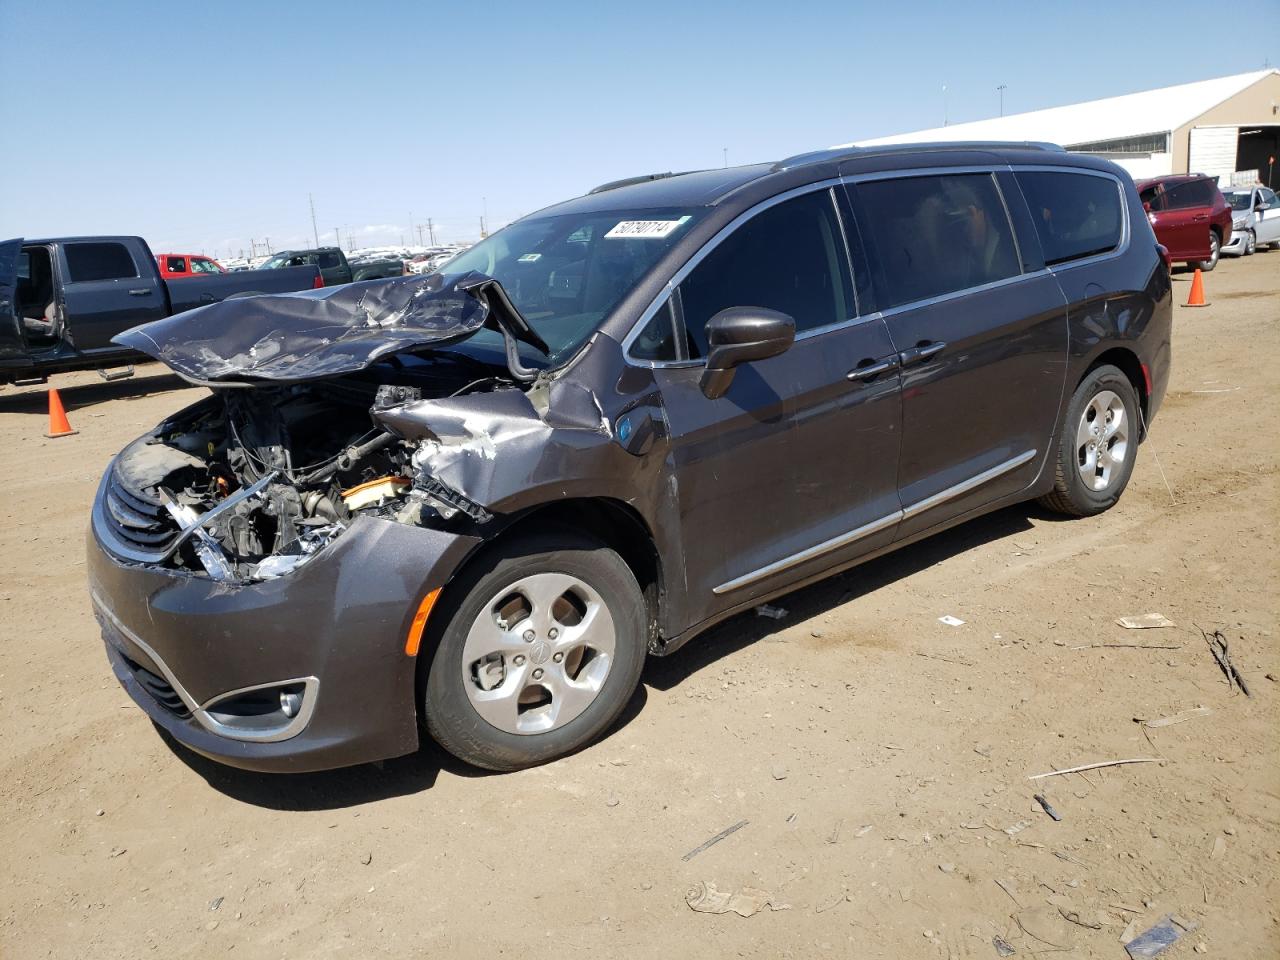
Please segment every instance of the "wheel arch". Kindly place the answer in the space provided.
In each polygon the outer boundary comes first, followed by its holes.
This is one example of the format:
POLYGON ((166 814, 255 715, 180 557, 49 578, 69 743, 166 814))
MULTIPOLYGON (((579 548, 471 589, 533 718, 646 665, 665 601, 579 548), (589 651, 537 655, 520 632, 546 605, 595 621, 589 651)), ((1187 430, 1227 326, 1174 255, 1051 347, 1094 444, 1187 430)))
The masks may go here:
POLYGON ((1093 359, 1077 380, 1072 392, 1079 388, 1080 384, 1097 368, 1108 365, 1118 368, 1130 382, 1138 399, 1141 413, 1140 438, 1145 439, 1149 413, 1150 391, 1147 384, 1147 375, 1144 371, 1142 362, 1134 351, 1126 347, 1117 346, 1106 350, 1093 359))
MULTIPOLYGON (((498 547, 517 538, 562 531, 588 536, 617 552, 636 578, 645 600, 649 625, 648 647, 652 650, 655 646, 663 593, 662 564, 652 532, 641 514, 627 503, 611 498, 570 498, 541 504, 525 510, 508 521, 498 533, 472 550, 453 572, 441 589, 440 601, 446 596, 465 570, 498 547)), ((435 645, 423 643, 417 658, 425 673, 425 663, 433 654, 435 645)), ((438 631, 442 624, 433 621, 430 625, 438 631)), ((435 608, 443 606, 438 599, 435 608)))

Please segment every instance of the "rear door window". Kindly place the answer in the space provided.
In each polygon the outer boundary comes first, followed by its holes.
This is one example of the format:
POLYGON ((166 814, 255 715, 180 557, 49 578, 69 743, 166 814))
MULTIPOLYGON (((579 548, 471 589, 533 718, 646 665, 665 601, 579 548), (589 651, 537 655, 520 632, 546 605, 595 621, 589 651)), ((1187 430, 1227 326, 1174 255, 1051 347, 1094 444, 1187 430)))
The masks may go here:
POLYGON ((185 267, 184 258, 180 256, 171 256, 166 258, 166 270, 171 273, 180 273, 185 272, 185 267))
POLYGON ((337 253, 332 251, 326 251, 320 253, 318 257, 320 269, 330 269, 340 267, 341 263, 337 253))
POLYGON ((1205 179, 1196 179, 1176 184, 1167 188, 1165 199, 1165 208, 1170 210, 1212 206, 1215 199, 1216 188, 1212 181, 1205 179))
POLYGON ((1118 184, 1109 178, 1080 173, 1037 171, 1025 171, 1014 174, 1025 197, 1043 249, 1046 266, 1112 251, 1120 244, 1123 230, 1123 208, 1118 184))
POLYGON ((64 250, 71 282, 97 281, 138 277, 138 271, 128 250, 123 244, 110 242, 77 242, 65 244, 64 250))
POLYGON ((1001 196, 992 174, 979 173, 934 175, 860 182, 856 189, 861 205, 861 235, 877 255, 882 292, 879 305, 882 310, 1014 277, 1021 272, 1013 231, 1001 196))
POLYGON ((780 311, 794 317, 797 334, 849 320, 857 315, 842 230, 831 194, 826 190, 816 190, 766 209, 738 227, 708 254, 681 284, 680 290, 690 358, 705 358, 707 348, 706 325, 715 314, 730 307, 753 306, 780 311))

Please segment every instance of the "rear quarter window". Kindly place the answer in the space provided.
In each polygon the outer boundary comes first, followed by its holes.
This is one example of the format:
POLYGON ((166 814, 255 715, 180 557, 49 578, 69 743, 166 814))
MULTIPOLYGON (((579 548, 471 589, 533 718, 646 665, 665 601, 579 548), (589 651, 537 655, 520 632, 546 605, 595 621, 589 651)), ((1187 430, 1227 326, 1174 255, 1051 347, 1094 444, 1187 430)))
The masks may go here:
POLYGON ((1109 178, 1070 172, 1027 171, 1015 173, 1016 179, 1025 197, 1041 243, 1046 265, 1054 265, 1108 252, 1119 246, 1123 232, 1123 204, 1118 184, 1109 178))
POLYGON ((1197 179, 1176 184, 1166 189, 1166 208, 1171 210, 1195 207, 1208 207, 1214 205, 1218 191, 1215 183, 1207 179, 1197 179))
POLYGON ((64 248, 64 254, 67 262, 70 282, 80 282, 132 278, 138 276, 137 268, 124 244, 106 242, 67 243, 64 248))

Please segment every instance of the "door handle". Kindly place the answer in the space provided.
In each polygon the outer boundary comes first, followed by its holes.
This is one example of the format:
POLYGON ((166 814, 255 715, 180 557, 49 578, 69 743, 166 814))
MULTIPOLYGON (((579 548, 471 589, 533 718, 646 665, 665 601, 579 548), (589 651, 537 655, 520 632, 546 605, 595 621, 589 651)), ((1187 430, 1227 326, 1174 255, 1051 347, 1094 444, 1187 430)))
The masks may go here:
POLYGON ((901 366, 906 367, 923 361, 936 355, 946 348, 947 344, 943 342, 922 342, 916 346, 900 353, 901 366))
POLYGON ((1208 215, 1203 214, 1199 215, 1194 215, 1193 218, 1194 221, 1199 222, 1204 221, 1208 219, 1208 215))
POLYGON ((863 360, 860 365, 847 373, 846 378, 851 381, 858 381, 871 379, 883 373, 889 372, 898 368, 900 363, 898 354, 894 354, 874 361, 870 359, 863 360))
POLYGON ((146 296, 152 294, 152 288, 135 288, 128 291, 129 295, 134 296, 146 296))

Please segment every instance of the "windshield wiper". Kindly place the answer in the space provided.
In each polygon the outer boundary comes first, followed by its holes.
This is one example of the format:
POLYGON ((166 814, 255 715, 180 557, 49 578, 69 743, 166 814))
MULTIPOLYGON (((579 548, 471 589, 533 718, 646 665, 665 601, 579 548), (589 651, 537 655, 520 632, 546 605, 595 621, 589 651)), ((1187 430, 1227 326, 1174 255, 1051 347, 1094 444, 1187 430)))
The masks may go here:
POLYGON ((500 281, 486 275, 478 274, 461 279, 457 284, 457 288, 471 295, 487 307, 488 317, 493 320, 503 336, 507 366, 513 377, 522 382, 532 382, 540 373, 539 369, 525 366, 520 359, 518 345, 519 341, 525 343, 549 357, 551 353, 550 348, 531 326, 511 301, 500 281))

